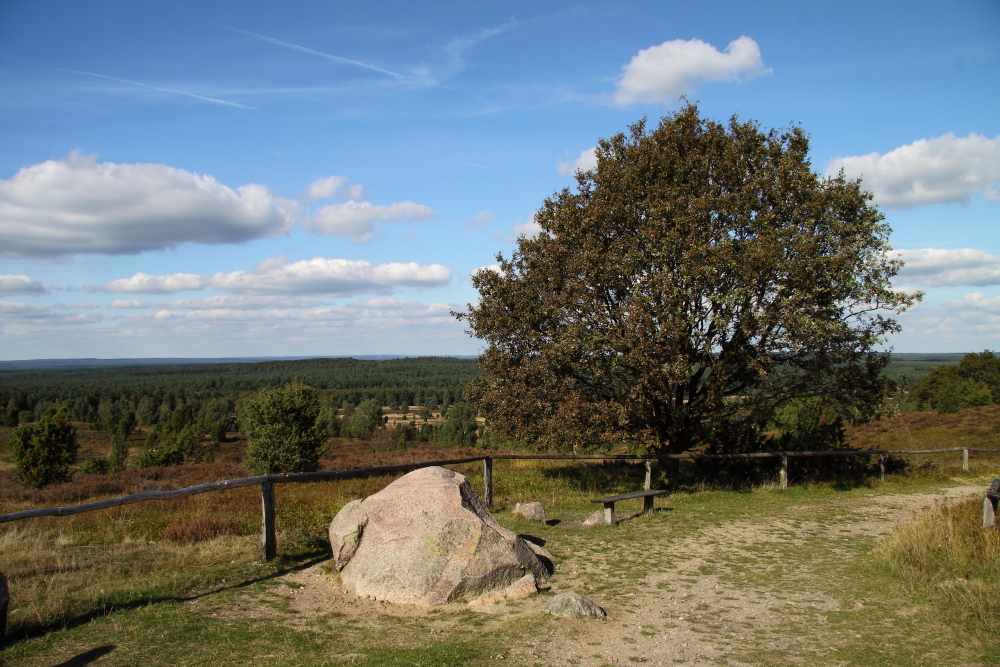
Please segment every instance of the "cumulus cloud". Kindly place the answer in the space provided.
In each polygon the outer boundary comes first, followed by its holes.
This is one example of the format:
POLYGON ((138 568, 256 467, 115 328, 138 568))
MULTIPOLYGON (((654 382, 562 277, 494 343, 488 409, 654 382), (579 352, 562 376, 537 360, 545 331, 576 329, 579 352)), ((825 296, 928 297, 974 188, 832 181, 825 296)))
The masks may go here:
POLYGON ((6 296, 15 294, 34 295, 46 294, 48 291, 40 282, 22 274, 8 274, 4 275, 0 275, 0 295, 6 296))
POLYGON ((335 175, 314 181, 309 187, 307 193, 307 198, 311 200, 323 199, 347 198, 352 199, 364 199, 365 197, 363 186, 358 184, 352 185, 347 185, 348 177, 335 175))
POLYGON ((424 205, 408 201, 400 202, 387 205, 374 205, 368 202, 360 202, 353 199, 343 203, 324 206, 305 221, 305 229, 313 234, 346 236, 353 243, 365 242, 374 238, 374 227, 377 222, 400 222, 408 220, 425 221, 435 214, 434 210, 424 205))
POLYGON ((10 179, 0 181, 0 254, 16 257, 54 257, 80 253, 129 254, 175 247, 184 243, 237 243, 260 238, 278 236, 287 232, 302 214, 299 203, 272 195, 266 187, 252 183, 232 189, 207 176, 160 164, 134 164, 98 163, 94 157, 74 153, 63 160, 51 160, 21 169, 10 179))
POLYGON ((973 132, 967 137, 957 137, 951 133, 932 139, 921 139, 883 154, 873 152, 865 155, 835 158, 828 166, 827 175, 834 175, 842 169, 848 178, 861 178, 864 187, 873 192, 878 203, 889 208, 907 208, 936 203, 967 203, 974 192, 984 191, 984 199, 991 201, 1000 200, 1000 135, 991 139, 973 132))
POLYGON ((596 146, 582 151, 573 163, 567 163, 561 161, 557 163, 557 171, 564 176, 574 175, 577 171, 588 171, 597 168, 596 146))
POLYGON ((967 285, 974 286, 982 286, 1000 284, 1000 257, 980 250, 968 248, 964 249, 919 249, 898 251, 898 256, 906 262, 899 275, 899 281, 933 287, 967 285))
POLYGON ((624 68, 617 82, 614 98, 615 103, 624 107, 635 103, 674 102, 681 95, 692 92, 697 81, 738 81, 752 79, 770 72, 762 60, 759 46, 754 39, 744 36, 729 43, 724 53, 700 39, 668 41, 640 51, 624 68))
POLYGON ((209 279, 203 276, 195 274, 179 273, 164 275, 151 275, 140 272, 129 278, 114 280, 104 285, 104 289, 109 292, 121 292, 159 294, 163 294, 189 290, 201 290, 209 284, 209 279))
MULTIPOLYGON (((363 260, 332 259, 320 257, 290 263, 283 257, 268 259, 252 271, 219 272, 210 277, 193 274, 174 274, 163 276, 154 276, 138 273, 130 278, 113 281, 105 285, 106 291, 119 292, 163 293, 208 287, 233 294, 250 295, 307 294, 330 296, 344 296, 365 293, 390 292, 394 287, 409 286, 423 288, 439 287, 447 284, 451 277, 451 269, 440 264, 420 265, 415 262, 404 263, 398 262, 375 265, 363 260)), ((230 307, 233 305, 220 300, 214 307, 230 307)), ((197 306, 185 305, 179 308, 193 308, 197 306)), ((116 307, 138 307, 133 305, 121 305, 116 307)))

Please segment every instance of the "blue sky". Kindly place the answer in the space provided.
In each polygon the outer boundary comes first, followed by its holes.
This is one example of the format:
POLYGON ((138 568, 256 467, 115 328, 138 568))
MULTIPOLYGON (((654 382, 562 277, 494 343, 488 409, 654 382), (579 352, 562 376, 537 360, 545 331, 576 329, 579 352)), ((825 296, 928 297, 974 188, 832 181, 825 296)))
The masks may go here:
POLYGON ((475 354, 480 347, 448 313, 477 298, 468 277, 533 230, 532 213, 552 192, 572 184, 573 169, 587 166, 591 147, 645 116, 653 120, 678 108, 680 94, 698 102, 703 115, 722 121, 735 114, 775 128, 798 122, 811 136, 813 169, 861 176, 893 227, 892 243, 909 263, 895 284, 927 293, 924 302, 900 318, 905 330, 889 342, 900 352, 969 351, 1000 348, 1000 5, 991 0, 956 2, 727 3, 723 2, 521 3, 251 2, 65 2, 0 0, 0 358, 406 354, 475 354))

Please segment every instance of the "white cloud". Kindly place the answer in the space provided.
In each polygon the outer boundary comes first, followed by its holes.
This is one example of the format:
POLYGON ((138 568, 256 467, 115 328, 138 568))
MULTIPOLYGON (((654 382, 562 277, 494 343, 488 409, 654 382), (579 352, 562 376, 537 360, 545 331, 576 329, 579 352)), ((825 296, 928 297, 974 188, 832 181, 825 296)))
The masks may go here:
POLYGON ((74 153, 63 160, 51 160, 22 169, 9 180, 0 180, 0 255, 20 257, 52 257, 80 253, 129 254, 174 247, 184 243, 235 243, 284 234, 302 214, 300 204, 271 194, 266 187, 250 183, 232 190, 208 175, 201 175, 161 164, 133 164, 97 163, 94 157, 74 153))
MULTIPOLYGON (((176 274, 157 276, 138 273, 130 278, 109 282, 103 289, 114 292, 164 293, 209 287, 225 292, 247 295, 311 294, 329 296, 345 296, 366 293, 390 292, 395 287, 407 286, 423 288, 439 287, 447 284, 451 277, 451 269, 440 264, 420 265, 415 262, 404 263, 398 262, 375 265, 363 260, 332 259, 320 257, 289 263, 285 258, 279 257, 264 261, 253 271, 220 272, 210 277, 193 274, 176 274)), ((220 298, 213 307, 248 307, 220 298)), ((197 308, 193 300, 175 307, 179 308, 197 308)), ((161 307, 165 304, 149 304, 150 307, 161 307)), ((116 307, 139 307, 134 305, 121 305, 116 307)))
POLYGON ((158 307, 158 304, 152 304, 134 299, 114 299, 108 306, 109 309, 142 309, 154 307, 158 307))
POLYGON ((104 285, 104 289, 109 292, 120 292, 162 294, 188 290, 200 290, 207 286, 209 282, 208 278, 195 274, 177 273, 165 275, 151 275, 140 272, 129 278, 114 280, 104 285))
POLYGON ((494 219, 494 215, 490 212, 486 211, 479 211, 469 223, 469 227, 473 229, 479 229, 494 219))
POLYGON ((477 274, 482 271, 490 271, 498 274, 502 274, 501 267, 497 264, 490 264, 485 266, 477 267, 470 272, 471 277, 477 274))
POLYGON ((259 310, 271 308, 311 308, 324 304, 314 299, 279 296, 218 295, 193 299, 181 299, 160 303, 153 303, 134 300, 114 300, 108 307, 114 309, 154 309, 215 310, 224 309, 247 310, 259 310))
POLYGON ((533 238, 542 232, 542 228, 538 223, 534 214, 525 222, 511 226, 516 238, 523 236, 529 239, 533 238))
POLYGON ((919 249, 898 251, 898 256, 906 262, 899 275, 901 281, 932 287, 965 285, 980 286, 1000 284, 1000 257, 980 250, 967 248, 965 249, 919 249))
POLYGON ((1000 315, 1000 296, 991 298, 985 297, 983 293, 979 292, 974 292, 965 295, 959 304, 964 307, 988 310, 1000 315))
POLYGON ((842 168, 848 178, 862 178, 863 187, 873 192, 878 203, 888 208, 906 208, 936 203, 967 203, 974 192, 984 190, 984 199, 991 201, 1000 200, 997 183, 1000 179, 1000 135, 992 139, 973 133, 966 137, 957 137, 951 133, 932 139, 922 139, 883 154, 873 152, 866 155, 836 158, 828 165, 827 175, 835 175, 842 168))
POLYGON ((742 36, 728 44, 725 52, 721 52, 711 45, 699 39, 670 41, 642 50, 625 66, 617 82, 614 100, 619 106, 627 106, 634 103, 673 102, 681 95, 693 91, 696 81, 737 81, 754 78, 770 72, 762 60, 758 44, 750 37, 742 36))
POLYGON ((354 243, 366 242, 374 238, 374 227, 377 222, 400 222, 408 220, 426 220, 433 216, 435 211, 427 206, 407 201, 384 205, 374 205, 368 202, 349 201, 343 203, 324 206, 305 221, 305 229, 313 234, 346 236, 354 243))
POLYGON ((597 168, 596 146, 581 151, 578 157, 572 164, 561 161, 557 163, 557 171, 564 176, 574 175, 577 171, 588 171, 597 168))
POLYGON ((0 294, 5 296, 17 294, 34 295, 46 294, 48 291, 40 282, 22 274, 8 274, 4 275, 0 275, 0 294))
POLYGON ((80 302, 70 305, 59 303, 53 305, 53 309, 80 309, 91 310, 100 308, 99 304, 88 302, 80 302))
POLYGON ((311 200, 323 199, 347 198, 352 199, 364 199, 365 197, 363 186, 358 184, 347 186, 348 177, 335 175, 317 180, 310 184, 307 194, 307 198, 311 200))
POLYGON ((102 319, 100 315, 66 314, 55 312, 47 307, 31 304, 0 300, 0 317, 10 320, 50 324, 86 324, 100 321, 102 319))

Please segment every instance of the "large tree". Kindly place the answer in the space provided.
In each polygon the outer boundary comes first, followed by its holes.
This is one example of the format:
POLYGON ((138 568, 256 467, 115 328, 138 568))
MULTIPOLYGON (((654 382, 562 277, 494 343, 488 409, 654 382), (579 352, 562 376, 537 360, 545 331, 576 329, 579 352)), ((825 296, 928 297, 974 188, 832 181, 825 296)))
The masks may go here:
POLYGON ((576 190, 564 189, 545 201, 535 218, 542 231, 533 238, 522 236, 510 260, 498 254, 499 270, 481 270, 472 279, 482 298, 460 316, 487 346, 480 359, 484 373, 468 390, 495 432, 543 447, 562 449, 631 442, 659 452, 681 452, 699 444, 728 445, 753 442, 777 408, 799 398, 822 395, 865 413, 881 399, 880 373, 889 356, 875 348, 900 327, 886 314, 905 310, 915 299, 892 289, 890 282, 902 264, 889 254, 888 227, 859 182, 815 175, 808 159, 808 138, 800 128, 767 131, 734 118, 726 125, 701 118, 696 106, 688 105, 650 130, 644 120, 597 146, 597 168, 577 173, 576 190))

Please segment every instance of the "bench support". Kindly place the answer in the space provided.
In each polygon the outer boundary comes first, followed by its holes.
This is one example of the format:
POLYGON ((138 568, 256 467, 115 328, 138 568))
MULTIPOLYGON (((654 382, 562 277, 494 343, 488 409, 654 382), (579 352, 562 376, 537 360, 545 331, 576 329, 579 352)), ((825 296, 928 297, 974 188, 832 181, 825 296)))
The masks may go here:
POLYGON ((604 519, 605 523, 610 525, 615 523, 616 520, 614 507, 615 501, 603 503, 604 511, 604 519))

